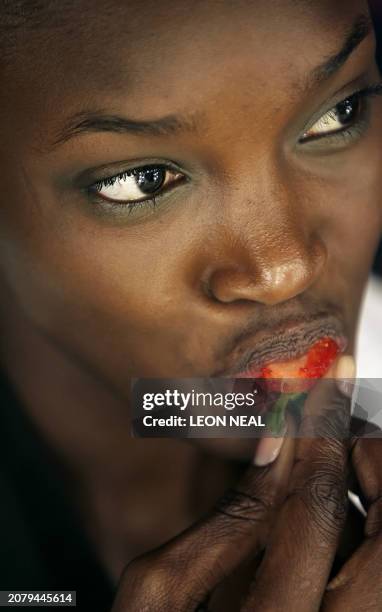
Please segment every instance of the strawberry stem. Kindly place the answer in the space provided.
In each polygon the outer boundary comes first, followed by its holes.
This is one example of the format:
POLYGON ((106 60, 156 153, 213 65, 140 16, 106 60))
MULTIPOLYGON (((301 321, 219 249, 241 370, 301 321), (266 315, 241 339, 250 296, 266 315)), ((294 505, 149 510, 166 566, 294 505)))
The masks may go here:
POLYGON ((298 393, 291 393, 281 394, 275 402, 272 410, 268 413, 267 418, 267 424, 272 434, 276 436, 282 435, 285 425, 286 411, 289 403, 291 402, 296 403, 305 398, 307 394, 300 392, 298 393))

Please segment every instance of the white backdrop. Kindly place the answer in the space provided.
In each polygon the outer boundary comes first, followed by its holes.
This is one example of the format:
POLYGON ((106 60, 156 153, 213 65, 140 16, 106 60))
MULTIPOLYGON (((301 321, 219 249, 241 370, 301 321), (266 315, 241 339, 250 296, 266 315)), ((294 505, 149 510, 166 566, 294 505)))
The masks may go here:
POLYGON ((372 277, 369 282, 365 295, 362 314, 359 327, 358 348, 356 355, 357 365, 357 376, 361 378, 382 378, 382 279, 376 277, 372 277))

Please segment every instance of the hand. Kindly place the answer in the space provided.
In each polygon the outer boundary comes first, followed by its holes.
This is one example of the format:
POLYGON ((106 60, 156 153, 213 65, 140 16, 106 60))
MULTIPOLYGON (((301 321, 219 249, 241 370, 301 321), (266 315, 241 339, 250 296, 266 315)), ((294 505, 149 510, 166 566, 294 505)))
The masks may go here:
POLYGON ((350 448, 349 431, 350 411, 349 400, 340 394, 334 382, 328 379, 319 383, 307 399, 297 443, 290 437, 286 438, 279 457, 275 463, 265 468, 250 467, 235 491, 219 503, 216 512, 160 548, 133 561, 126 569, 122 577, 112 612, 195 612, 225 578, 244 561, 253 558, 267 545, 265 556, 242 611, 277 611, 290 612, 318 610, 322 601, 343 525, 346 517, 347 491, 346 473, 350 448))
POLYGON ((322 422, 323 430, 335 435, 319 442, 302 439, 297 446, 297 463, 304 456, 321 448, 316 461, 316 476, 307 474, 303 464, 292 471, 291 487, 287 500, 282 509, 251 595, 244 606, 244 612, 268 611, 320 612, 376 612, 382 609, 382 431, 374 426, 373 438, 355 438, 349 442, 350 459, 360 488, 359 492, 364 506, 367 510, 363 543, 330 583, 326 584, 344 519, 346 507, 347 441, 340 431, 346 432, 348 419, 346 405, 342 407, 339 401, 337 413, 331 419, 330 411, 322 422))
POLYGON ((352 461, 360 488, 360 492, 363 504, 367 511, 364 533, 365 537, 364 542, 344 566, 336 578, 329 584, 327 593, 324 599, 323 612, 344 612, 377 611, 382 610, 382 437, 382 431, 376 432, 377 438, 360 438, 355 440, 352 449, 352 461))
POLYGON ((265 555, 242 612, 316 612, 320 609, 347 514, 347 483, 350 448, 350 399, 341 393, 333 377, 353 378, 352 361, 346 357, 341 359, 322 381, 313 389, 305 403, 303 417, 298 434, 294 467, 291 474, 287 498, 281 509, 266 549, 265 555), (343 368, 350 365, 350 372, 344 372, 343 368))
MULTIPOLYGON (((364 531, 364 541, 343 567, 337 576, 327 585, 327 581, 338 539, 343 525, 346 506, 347 479, 346 436, 341 442, 341 428, 346 429, 346 411, 340 410, 331 424, 328 418, 322 426, 336 429, 339 435, 328 444, 326 457, 325 447, 328 441, 319 441, 323 451, 317 456, 316 477, 301 480, 293 469, 289 496, 280 514, 252 593, 244 608, 246 612, 268 611, 299 612, 376 612, 382 610, 382 432, 373 426, 373 438, 353 438, 350 442, 350 458, 358 483, 360 496, 367 513, 364 531), (288 538, 287 528, 291 532, 288 538)), ((297 446, 297 462, 301 453, 307 454, 303 447, 309 444, 305 438, 297 446)))
POLYGON ((216 586, 243 561, 254 556, 263 549, 275 516, 286 495, 288 479, 293 461, 294 440, 290 437, 285 440, 277 461, 266 467, 250 466, 235 488, 219 501, 213 513, 160 548, 138 558, 129 564, 122 575, 112 612, 195 612, 203 603, 216 586))

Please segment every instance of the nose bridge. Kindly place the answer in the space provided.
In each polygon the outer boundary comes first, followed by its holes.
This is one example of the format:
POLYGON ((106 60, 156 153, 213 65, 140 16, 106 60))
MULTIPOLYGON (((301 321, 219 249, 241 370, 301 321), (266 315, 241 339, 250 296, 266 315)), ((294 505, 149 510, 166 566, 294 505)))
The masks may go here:
POLYGON ((230 221, 245 245, 249 256, 257 259, 257 266, 273 267, 275 265, 281 265, 287 261, 304 259, 311 246, 310 239, 312 232, 314 232, 313 221, 308 215, 294 182, 288 180, 281 163, 277 165, 274 161, 264 159, 254 167, 252 174, 246 173, 249 177, 249 183, 242 188, 235 185, 229 196, 230 221))

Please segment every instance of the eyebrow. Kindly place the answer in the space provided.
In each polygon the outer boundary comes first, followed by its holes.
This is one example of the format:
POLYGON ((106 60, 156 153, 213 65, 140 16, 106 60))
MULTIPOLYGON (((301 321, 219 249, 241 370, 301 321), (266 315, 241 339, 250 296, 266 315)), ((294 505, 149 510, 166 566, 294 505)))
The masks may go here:
POLYGON ((182 117, 175 115, 170 115, 154 120, 140 121, 114 115, 105 114, 101 111, 95 112, 85 112, 72 116, 66 126, 57 139, 53 144, 53 146, 64 143, 71 138, 81 133, 98 132, 110 132, 120 134, 130 133, 131 134, 140 134, 150 136, 170 136, 182 132, 193 132, 197 131, 197 127, 196 114, 189 117, 182 117))
MULTIPOLYGON (((169 136, 184 132, 197 132, 197 114, 187 117, 183 117, 175 115, 169 115, 158 119, 141 121, 115 115, 111 115, 101 111, 84 111, 71 117, 64 128, 53 143, 53 147, 64 143, 75 136, 85 133, 106 132, 121 134, 139 134, 147 136, 169 136)), ((309 76, 309 81, 316 85, 327 79, 339 70, 346 62, 354 51, 371 32, 373 28, 372 22, 369 16, 362 14, 357 17, 350 30, 340 51, 331 56, 313 70, 309 76)))
POLYGON ((342 67, 357 48, 373 30, 373 25, 371 19, 368 15, 363 14, 358 16, 353 25, 345 40, 345 43, 340 51, 330 57, 312 71, 311 77, 312 81, 318 83, 328 78, 338 71, 342 67))

